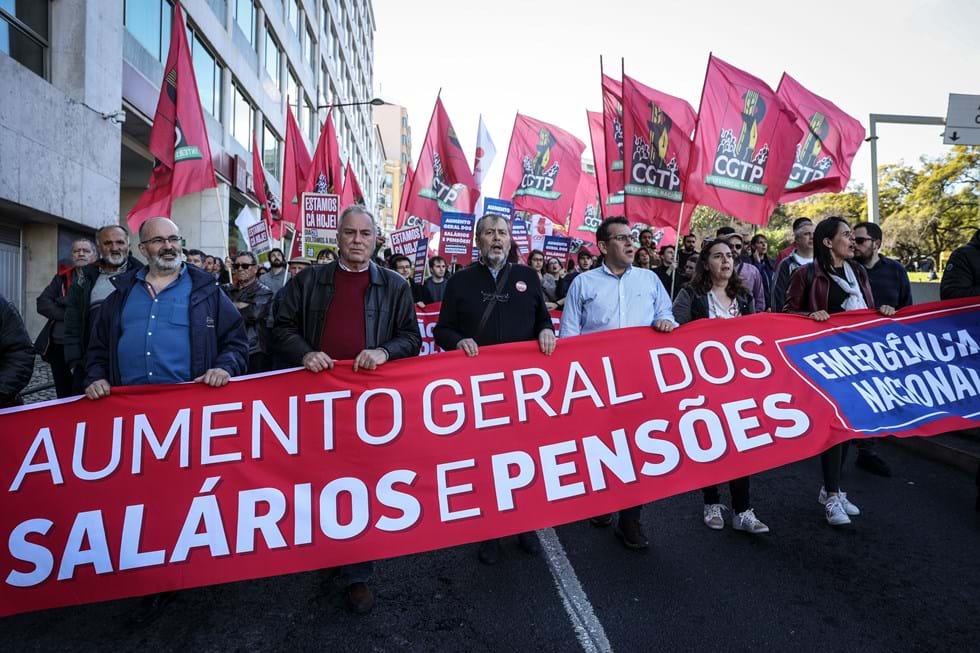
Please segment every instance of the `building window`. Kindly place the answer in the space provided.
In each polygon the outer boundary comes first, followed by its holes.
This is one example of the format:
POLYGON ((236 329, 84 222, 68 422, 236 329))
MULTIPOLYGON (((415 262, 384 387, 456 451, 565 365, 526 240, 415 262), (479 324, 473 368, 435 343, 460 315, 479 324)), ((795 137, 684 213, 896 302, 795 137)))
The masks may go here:
POLYGON ((301 93, 299 83, 295 74, 291 68, 288 68, 287 79, 287 91, 288 101, 297 119, 299 118, 299 108, 301 100, 301 93))
POLYGON ((237 84, 233 84, 232 123, 232 135, 247 151, 251 152, 254 120, 254 110, 251 102, 237 84))
POLYGON ((272 130, 269 125, 265 123, 263 132, 262 151, 262 159, 265 170, 276 179, 280 179, 280 165, 282 142, 272 130))
POLYGON ((307 39, 305 53, 307 62, 312 65, 316 60, 316 41, 313 30, 309 23, 307 23, 307 28, 306 33, 307 39))
POLYGON ((298 0, 286 0, 287 4, 287 14, 288 22, 294 32, 297 36, 301 35, 299 24, 300 9, 298 0))
MULTIPOLYGON (((134 38, 160 62, 165 62, 169 49, 173 11, 172 3, 168 0, 125 0, 124 9, 124 23, 127 29, 134 38)), ((5 7, 10 0, 5 0, 1 4, 5 7)), ((24 4, 36 4, 34 3, 20 3, 24 4)), ((39 5, 47 3, 35 3, 39 5)))
POLYGON ((266 24, 265 51, 265 68, 270 77, 274 81, 276 88, 280 88, 280 71, 282 54, 279 45, 276 40, 270 25, 266 24))
POLYGON ((188 40, 191 50, 191 57, 202 106, 210 115, 220 121, 221 97, 221 75, 222 67, 210 50, 200 39, 197 34, 190 30, 191 35, 188 40))
POLYGON ((324 105, 328 104, 328 94, 327 89, 329 82, 329 77, 326 64, 322 64, 321 69, 321 82, 319 86, 319 104, 324 105))
POLYGON ((316 115, 314 106, 308 97, 305 100, 305 104, 303 112, 306 119, 303 125, 304 128, 309 137, 311 143, 315 144, 317 140, 317 122, 315 118, 316 115))
POLYGON ((0 0, 0 50, 40 76, 46 78, 46 59, 49 46, 48 11, 48 2, 39 0, 34 2, 15 2, 11 0, 0 0))
POLYGON ((253 0, 234 0, 235 22, 251 44, 255 45, 256 27, 256 9, 253 0))

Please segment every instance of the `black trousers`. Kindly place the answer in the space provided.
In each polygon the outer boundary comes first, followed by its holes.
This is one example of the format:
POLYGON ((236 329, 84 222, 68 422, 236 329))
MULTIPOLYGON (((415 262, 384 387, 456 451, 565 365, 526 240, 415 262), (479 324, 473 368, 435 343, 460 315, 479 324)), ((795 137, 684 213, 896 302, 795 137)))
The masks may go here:
POLYGON ((71 370, 65 361, 63 345, 54 342, 50 342, 45 353, 44 360, 50 364, 57 398, 62 398, 72 396, 73 380, 73 376, 71 370))
POLYGON ((829 449, 823 453, 820 457, 824 483, 824 487, 827 493, 835 493, 840 491, 840 483, 842 467, 849 448, 849 442, 844 442, 829 449))
MULTIPOLYGON (((729 481, 729 488, 732 499, 732 511, 737 514, 745 511, 750 508, 750 477, 746 476, 729 481)), ((721 503, 719 489, 717 485, 713 485, 702 489, 705 505, 721 503)))

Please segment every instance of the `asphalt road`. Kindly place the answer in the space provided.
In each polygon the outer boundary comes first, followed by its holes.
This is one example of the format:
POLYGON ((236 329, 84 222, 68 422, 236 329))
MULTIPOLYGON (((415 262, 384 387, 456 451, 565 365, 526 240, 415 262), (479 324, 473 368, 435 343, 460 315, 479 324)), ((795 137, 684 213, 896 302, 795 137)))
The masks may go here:
POLYGON ((354 616, 344 610, 342 590, 326 573, 316 572, 184 591, 156 622, 140 630, 129 629, 125 619, 137 603, 135 599, 27 614, 0 620, 0 640, 5 651, 92 650, 131 651, 323 650, 338 651, 645 651, 649 650, 732 651, 755 649, 806 651, 980 651, 980 514, 973 511, 975 487, 971 476, 888 445, 881 447, 896 475, 885 480, 848 467, 844 487, 863 513, 846 529, 829 528, 815 499, 819 484, 819 463, 807 461, 753 477, 753 507, 773 532, 757 538, 731 530, 711 531, 702 524, 700 494, 679 495, 646 507, 643 520, 653 546, 644 554, 626 551, 608 530, 577 522, 554 529, 570 566, 556 580, 545 557, 531 558, 511 539, 499 564, 490 568, 477 563, 475 545, 380 562, 374 583, 379 602, 370 616, 354 616), (583 594, 575 594, 576 577, 583 594))

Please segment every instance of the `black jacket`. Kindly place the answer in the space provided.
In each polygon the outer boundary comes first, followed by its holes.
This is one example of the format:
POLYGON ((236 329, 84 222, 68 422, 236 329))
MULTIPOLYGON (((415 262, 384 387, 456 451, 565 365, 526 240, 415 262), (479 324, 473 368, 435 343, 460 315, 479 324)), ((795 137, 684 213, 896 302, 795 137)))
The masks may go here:
POLYGON ((64 337, 64 324, 67 299, 67 293, 76 274, 76 268, 72 267, 57 273, 42 293, 37 297, 36 304, 37 313, 49 319, 35 341, 35 351, 44 357, 50 344, 62 344, 64 337))
POLYGON ((956 249, 949 258, 942 279, 940 289, 940 296, 943 300, 947 299, 980 296, 980 230, 978 230, 969 243, 956 249))
POLYGON ((537 339, 543 329, 554 329, 537 273, 525 265, 510 264, 510 272, 481 335, 476 334, 487 303, 493 298, 497 283, 486 266, 479 262, 456 273, 448 281, 434 335, 437 344, 447 351, 455 350, 460 340, 471 337, 481 346, 537 339))
POLYGON ((260 335, 260 326, 265 319, 266 313, 270 310, 274 295, 272 291, 259 280, 244 288, 239 288, 230 284, 223 285, 222 289, 233 303, 245 303, 249 306, 238 309, 243 320, 248 340, 250 355, 265 351, 264 342, 260 335))
POLYGON ((292 279, 282 290, 282 301, 278 307, 273 332, 273 349, 283 363, 292 366, 301 366, 303 356, 312 351, 320 351, 320 342, 327 311, 332 310, 348 311, 361 309, 365 311, 366 345, 368 349, 383 347, 392 359, 405 358, 419 355, 421 340, 414 303, 408 283, 395 272, 378 266, 373 262, 369 264, 370 286, 363 307, 343 306, 330 306, 335 292, 334 277, 338 261, 325 265, 311 266, 292 279))
POLYGON ((34 366, 34 347, 27 333, 22 320, 12 305, 0 295, 0 408, 19 404, 18 395, 27 385, 32 377, 34 366))
MULTIPOLYGON (((710 318, 707 294, 696 292, 688 283, 678 293, 673 305, 673 315, 678 324, 685 324, 691 321, 710 318)), ((741 316, 749 315, 755 313, 755 302, 751 294, 747 295, 739 294, 736 298, 741 316)))
MULTIPOLYGON (((69 366, 73 366, 84 359, 90 337, 90 333, 96 317, 90 314, 90 301, 92 289, 101 271, 101 261, 83 267, 69 288, 65 304, 64 331, 63 343, 65 351, 65 359, 69 366)), ((129 255, 126 265, 126 272, 132 272, 143 267, 143 263, 129 255)))
MULTIPOLYGON (((191 265, 186 266, 192 285, 188 315, 188 325, 190 340, 190 360, 191 380, 214 368, 222 368, 232 376, 244 374, 247 368, 248 344, 241 316, 235 307, 219 288, 213 276, 191 265)), ((132 290, 140 282, 136 277, 137 269, 132 269, 110 279, 116 289, 105 300, 93 326, 85 361, 85 387, 98 379, 106 379, 112 387, 121 384, 118 362, 118 344, 122 331, 122 311, 132 290)))

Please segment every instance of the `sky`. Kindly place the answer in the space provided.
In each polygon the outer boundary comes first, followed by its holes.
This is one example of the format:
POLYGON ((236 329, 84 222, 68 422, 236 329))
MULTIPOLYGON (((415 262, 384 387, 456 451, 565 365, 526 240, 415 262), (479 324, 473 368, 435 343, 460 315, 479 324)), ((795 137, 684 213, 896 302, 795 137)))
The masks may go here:
MULTIPOLYGON (((945 116, 949 93, 980 94, 980 0, 826 0, 812 3, 766 0, 745 3, 704 0, 682 3, 624 1, 442 0, 375 0, 375 92, 384 100, 407 107, 413 134, 413 160, 417 160, 438 90, 465 152, 472 154, 481 113, 498 150, 484 183, 484 195, 497 195, 516 110, 572 132, 587 144, 586 156, 591 156, 585 110, 601 110, 600 55, 609 73, 616 75, 623 58, 627 74, 656 89, 685 98, 697 110, 709 52, 759 77, 775 89, 783 71, 868 126, 869 113, 933 116, 945 116)), ((938 156, 947 151, 940 126, 878 125, 878 163, 916 163, 921 155, 938 156)), ((865 143, 852 164, 852 181, 870 185, 870 147, 865 143)))

